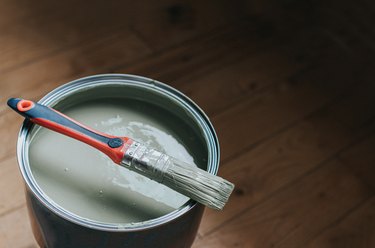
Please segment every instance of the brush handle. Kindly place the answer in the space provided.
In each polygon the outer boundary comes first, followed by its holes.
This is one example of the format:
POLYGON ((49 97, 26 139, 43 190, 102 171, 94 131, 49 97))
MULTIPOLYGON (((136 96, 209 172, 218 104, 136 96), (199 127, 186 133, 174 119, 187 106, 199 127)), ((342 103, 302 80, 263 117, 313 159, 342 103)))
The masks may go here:
POLYGON ((46 106, 31 101, 18 98, 10 98, 7 103, 11 108, 32 122, 70 137, 83 142, 98 149, 111 158, 115 163, 119 164, 122 160, 126 149, 132 141, 132 140, 126 137, 117 137, 113 136, 93 130, 55 110, 46 106))

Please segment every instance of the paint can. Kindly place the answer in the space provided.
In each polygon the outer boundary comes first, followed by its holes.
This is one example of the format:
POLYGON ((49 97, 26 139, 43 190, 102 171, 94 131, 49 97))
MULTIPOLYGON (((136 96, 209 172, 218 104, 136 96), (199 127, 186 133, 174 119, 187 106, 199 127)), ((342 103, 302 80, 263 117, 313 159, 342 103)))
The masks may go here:
MULTIPOLYGON (((18 163, 25 183, 27 204, 33 232, 38 244, 42 247, 157 247, 169 248, 190 247, 194 241, 203 213, 204 207, 194 201, 190 200, 177 209, 160 217, 140 222, 130 223, 105 223, 83 218, 63 208, 49 198, 40 186, 34 176, 30 165, 29 154, 30 143, 37 127, 29 121, 25 120, 19 134, 17 146, 18 163)), ((216 174, 218 169, 220 152, 217 137, 212 125, 207 117, 201 109, 187 97, 175 89, 163 83, 147 78, 133 75, 119 74, 103 74, 82 78, 63 85, 52 91, 42 98, 39 103, 53 107, 63 112, 66 106, 83 104, 88 96, 96 98, 111 97, 123 97, 124 94, 155 105, 172 113, 194 132, 195 137, 190 145, 194 145, 194 142, 200 142, 202 152, 205 156, 205 169, 211 173, 216 174)))

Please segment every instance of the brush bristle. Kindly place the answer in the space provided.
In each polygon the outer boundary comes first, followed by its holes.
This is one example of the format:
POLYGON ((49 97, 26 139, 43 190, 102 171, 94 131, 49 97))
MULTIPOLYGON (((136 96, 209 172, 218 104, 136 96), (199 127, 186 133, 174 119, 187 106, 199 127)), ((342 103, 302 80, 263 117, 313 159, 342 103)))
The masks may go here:
POLYGON ((233 184, 222 178, 214 175, 195 166, 186 163, 169 156, 138 142, 133 142, 126 151, 120 164, 129 169, 167 186, 184 195, 189 197, 194 200, 209 207, 220 210, 222 209, 228 200, 230 195, 234 188, 233 184))
POLYGON ((205 205, 218 210, 222 210, 234 188, 235 185, 222 178, 214 175, 197 167, 188 164, 173 158, 171 158, 171 165, 167 167, 165 173, 163 176, 163 184, 205 205))

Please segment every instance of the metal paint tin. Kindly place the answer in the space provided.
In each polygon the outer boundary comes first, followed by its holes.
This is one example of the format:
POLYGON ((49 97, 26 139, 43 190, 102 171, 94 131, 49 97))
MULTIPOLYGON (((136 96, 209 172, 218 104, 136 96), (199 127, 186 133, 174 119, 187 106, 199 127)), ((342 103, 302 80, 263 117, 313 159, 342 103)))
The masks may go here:
MULTIPOLYGON (((30 138, 34 125, 26 119, 19 133, 17 148, 18 163, 26 186, 26 198, 34 236, 41 247, 160 247, 167 248, 190 247, 193 242, 204 210, 203 206, 191 200, 173 212, 157 218, 138 223, 126 223, 122 225, 106 224, 84 219, 69 212, 48 199, 38 185, 30 169, 28 153, 30 138)), ((156 104, 174 111, 197 130, 207 150, 207 171, 216 174, 218 169, 219 159, 219 146, 216 134, 209 120, 202 110, 187 97, 172 87, 148 78, 138 76, 121 74, 105 74, 82 78, 63 85, 49 93, 38 102, 58 109, 69 103, 69 99, 76 99, 74 104, 79 104, 80 95, 87 90, 98 90, 102 87, 134 87, 142 99, 143 92, 152 95, 151 100, 156 104)))

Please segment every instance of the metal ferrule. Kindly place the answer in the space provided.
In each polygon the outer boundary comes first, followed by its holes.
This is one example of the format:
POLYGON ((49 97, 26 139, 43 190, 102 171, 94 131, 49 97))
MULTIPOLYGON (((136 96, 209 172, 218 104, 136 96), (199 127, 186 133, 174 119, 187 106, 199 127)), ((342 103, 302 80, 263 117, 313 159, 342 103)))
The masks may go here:
POLYGON ((154 149, 148 147, 147 145, 134 141, 128 148, 125 153, 122 161, 121 165, 131 170, 146 176, 156 181, 161 183, 166 172, 168 167, 172 164, 169 156, 154 149))

